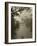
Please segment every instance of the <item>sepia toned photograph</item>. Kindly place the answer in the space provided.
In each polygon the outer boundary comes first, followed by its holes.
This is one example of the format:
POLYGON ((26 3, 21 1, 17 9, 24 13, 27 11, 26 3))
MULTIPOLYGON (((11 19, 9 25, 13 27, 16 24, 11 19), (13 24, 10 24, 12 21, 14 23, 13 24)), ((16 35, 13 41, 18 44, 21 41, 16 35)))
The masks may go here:
POLYGON ((11 10, 11 39, 23 39, 28 38, 32 38, 32 8, 30 7, 14 7, 16 6, 13 7, 12 5, 11 10))
POLYGON ((7 43, 11 44, 20 43, 31 43, 36 41, 36 12, 35 14, 36 10, 36 4, 34 3, 23 3, 15 2, 17 3, 13 2, 5 2, 5 41, 6 45, 7 43))

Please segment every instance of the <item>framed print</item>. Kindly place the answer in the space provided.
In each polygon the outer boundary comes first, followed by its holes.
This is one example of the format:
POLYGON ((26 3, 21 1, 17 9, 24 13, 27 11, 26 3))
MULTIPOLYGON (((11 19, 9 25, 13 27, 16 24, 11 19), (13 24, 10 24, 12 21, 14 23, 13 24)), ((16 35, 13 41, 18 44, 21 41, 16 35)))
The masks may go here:
POLYGON ((36 4, 34 3, 27 3, 15 2, 5 2, 5 43, 8 44, 23 43, 31 43, 36 42, 36 4))

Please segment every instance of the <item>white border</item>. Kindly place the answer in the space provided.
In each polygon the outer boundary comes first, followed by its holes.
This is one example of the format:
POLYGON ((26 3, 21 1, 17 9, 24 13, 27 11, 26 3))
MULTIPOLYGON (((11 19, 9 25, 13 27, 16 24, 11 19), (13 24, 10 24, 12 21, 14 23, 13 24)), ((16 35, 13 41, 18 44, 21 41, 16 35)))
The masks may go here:
POLYGON ((8 42, 11 43, 20 42, 24 42, 35 41, 35 5, 31 5, 23 4, 9 4, 8 7, 8 21, 9 19, 8 23, 9 27, 8 25, 8 42), (15 6, 24 7, 32 7, 32 16, 33 14, 32 19, 32 38, 30 39, 19 39, 11 40, 11 6, 15 6))

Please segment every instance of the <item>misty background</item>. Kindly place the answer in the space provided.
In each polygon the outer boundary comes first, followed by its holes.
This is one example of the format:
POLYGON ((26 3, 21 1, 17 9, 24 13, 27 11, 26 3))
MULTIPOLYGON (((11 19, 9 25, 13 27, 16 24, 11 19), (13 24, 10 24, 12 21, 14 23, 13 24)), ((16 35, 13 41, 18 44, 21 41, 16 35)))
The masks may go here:
POLYGON ((32 38, 32 8, 30 7, 18 7, 12 6, 11 9, 11 39, 21 39, 28 38, 32 38))

